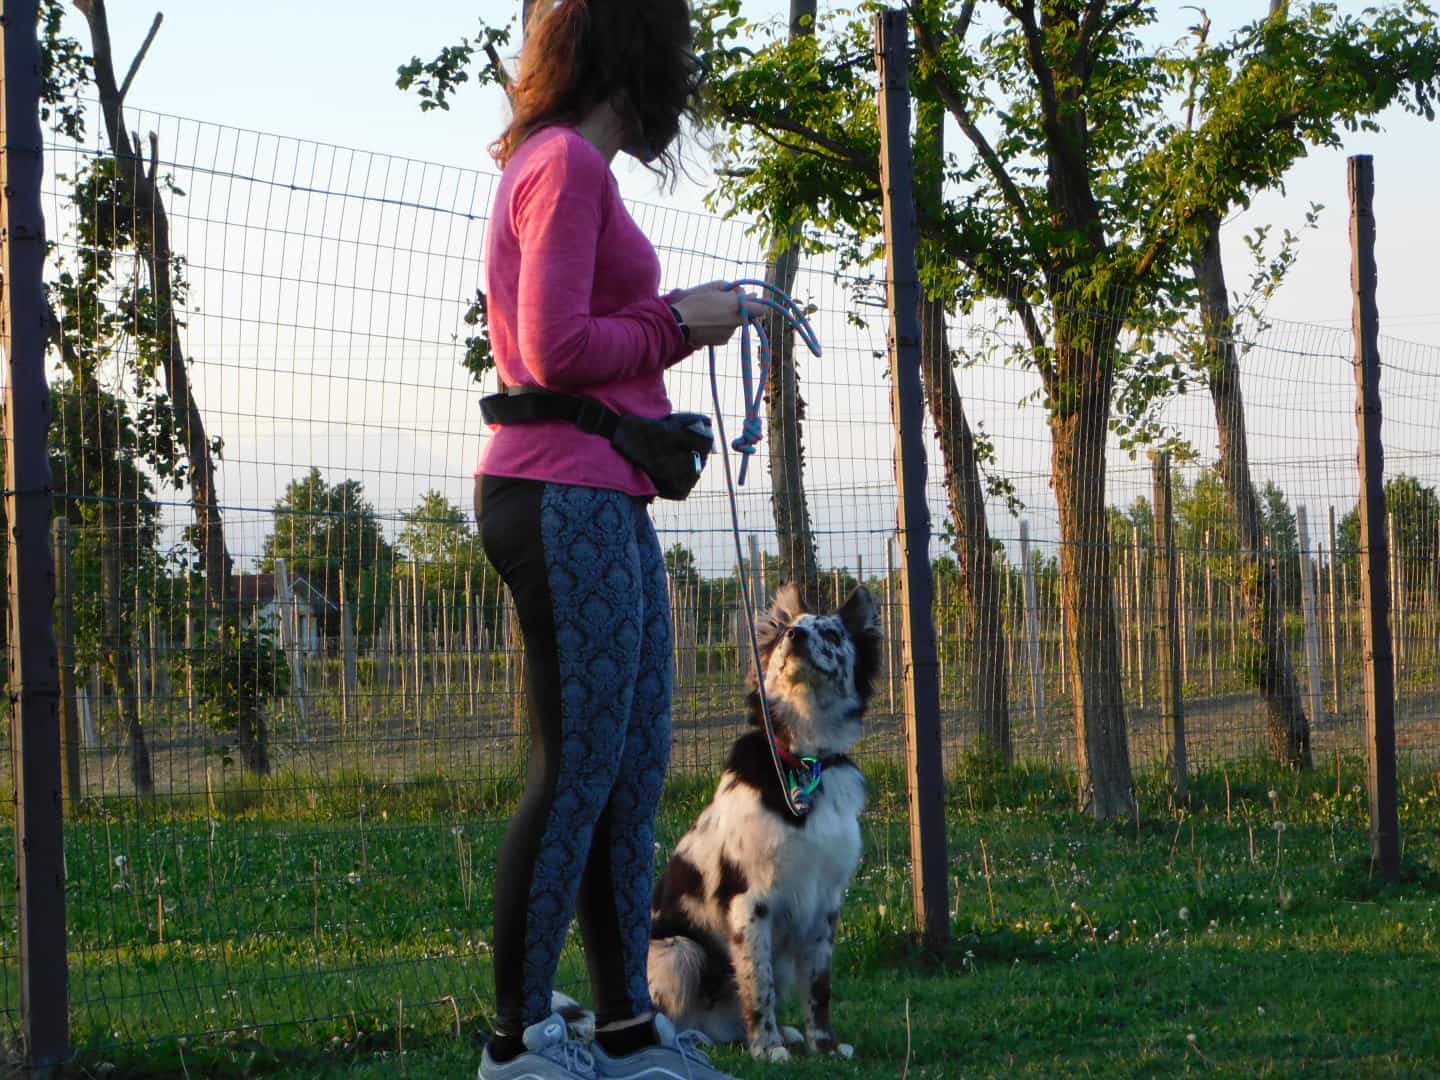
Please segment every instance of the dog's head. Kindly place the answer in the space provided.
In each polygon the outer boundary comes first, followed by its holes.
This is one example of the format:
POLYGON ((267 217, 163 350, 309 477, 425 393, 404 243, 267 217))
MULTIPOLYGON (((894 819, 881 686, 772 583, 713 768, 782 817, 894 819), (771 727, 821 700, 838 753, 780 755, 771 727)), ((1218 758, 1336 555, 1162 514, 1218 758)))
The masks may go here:
MULTIPOLYGON (((819 616, 805 611, 798 589, 792 584, 781 587, 770 609, 757 618, 756 626, 766 696, 779 737, 794 753, 819 756, 845 753, 861 735, 863 715, 871 696, 881 654, 881 635, 876 604, 864 586, 856 588, 838 612, 819 616)), ((758 694, 751 692, 751 722, 760 723, 758 694)))

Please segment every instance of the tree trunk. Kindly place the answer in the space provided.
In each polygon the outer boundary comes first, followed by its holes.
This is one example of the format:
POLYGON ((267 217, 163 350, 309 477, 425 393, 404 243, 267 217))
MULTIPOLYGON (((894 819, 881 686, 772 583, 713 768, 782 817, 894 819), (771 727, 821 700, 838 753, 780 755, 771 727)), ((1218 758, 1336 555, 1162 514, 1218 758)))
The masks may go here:
POLYGON ((122 617, 124 541, 124 528, 117 505, 103 508, 104 534, 102 564, 102 598, 105 611, 105 659, 109 674, 116 687, 119 708, 128 736, 131 778, 136 791, 143 794, 152 794, 154 789, 152 766, 144 729, 139 714, 138 694, 134 676, 134 658, 126 643, 129 639, 122 617))
MULTIPOLYGON (((771 343, 770 377, 766 393, 772 507, 779 550, 781 580, 795 582, 808 610, 821 610, 820 581, 813 529, 804 486, 802 425, 804 418, 804 403, 799 393, 794 334, 778 313, 768 312, 766 329, 771 343)), ((788 294, 794 286, 798 265, 798 249, 792 236, 772 241, 772 253, 765 280, 788 294)))
POLYGON ((224 617, 234 565, 226 543, 216 485, 214 464, 202 416, 190 385, 172 289, 172 253, 167 211, 155 181, 158 150, 152 134, 149 171, 137 143, 133 144, 125 126, 120 90, 116 82, 104 0, 77 0, 76 7, 85 15, 91 32, 96 86, 118 178, 134 212, 137 247, 148 269, 166 336, 162 358, 166 391, 172 402, 178 431, 188 459, 187 475, 196 522, 195 536, 205 574, 207 603, 224 617))
MULTIPOLYGON (((795 582, 808 610, 822 610, 818 566, 814 535, 804 484, 803 434, 804 403, 800 396, 794 336, 784 319, 770 311, 765 323, 772 349, 770 375, 766 396, 772 506, 779 552, 781 579, 795 582)), ((765 281, 788 294, 794 289, 799 263, 798 232, 782 224, 771 238, 765 281)), ((790 37, 813 35, 816 0, 790 0, 790 37)))
POLYGON ((954 373, 946 333, 944 304, 924 298, 921 303, 921 358, 925 393, 944 464, 946 490, 956 533, 955 548, 963 597, 963 643, 969 654, 965 683, 968 709, 976 722, 977 743, 982 753, 1008 766, 1012 758, 1006 641, 999 603, 999 591, 985 511, 985 500, 973 438, 954 373))
POLYGON ((1312 766, 1309 723, 1290 656, 1277 575, 1264 554, 1262 516, 1249 469, 1247 437, 1237 352, 1234 345, 1232 319, 1220 248, 1218 215, 1208 214, 1203 242, 1191 262, 1199 287, 1202 324, 1206 334, 1205 363, 1217 424, 1220 455, 1219 465, 1237 535, 1241 592, 1247 607, 1250 656, 1245 667, 1264 699, 1269 738, 1277 761, 1291 767, 1307 768, 1312 766))
POLYGON ((1062 545, 1060 589, 1069 632, 1067 643, 1080 775, 1080 806, 1100 820, 1130 815, 1134 806, 1133 778, 1130 764, 1105 508, 1106 444, 1111 383, 1108 358, 1116 337, 1115 326, 1098 327, 1093 316, 1084 315, 1086 326, 1065 326, 1070 320, 1057 306, 1055 373, 1049 380, 1052 477, 1059 510, 1062 545))
POLYGON ((263 711, 256 709, 253 714, 248 711, 242 711, 237 721, 237 742, 242 763, 251 772, 258 776, 268 775, 272 771, 268 753, 268 733, 263 711))

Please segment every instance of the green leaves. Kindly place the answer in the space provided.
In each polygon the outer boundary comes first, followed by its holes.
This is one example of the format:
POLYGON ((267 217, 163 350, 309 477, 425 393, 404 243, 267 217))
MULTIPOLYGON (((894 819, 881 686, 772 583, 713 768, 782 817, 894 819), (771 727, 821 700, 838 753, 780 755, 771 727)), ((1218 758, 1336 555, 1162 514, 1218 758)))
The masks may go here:
POLYGON ((476 85, 508 85, 508 76, 499 58, 498 49, 509 46, 512 22, 498 28, 489 26, 482 21, 479 33, 473 38, 463 36, 458 44, 445 47, 428 62, 415 57, 397 69, 396 86, 402 90, 414 90, 419 98, 422 112, 437 109, 449 111, 451 98, 461 85, 470 81, 470 69, 478 54, 487 57, 488 63, 475 78, 476 85))

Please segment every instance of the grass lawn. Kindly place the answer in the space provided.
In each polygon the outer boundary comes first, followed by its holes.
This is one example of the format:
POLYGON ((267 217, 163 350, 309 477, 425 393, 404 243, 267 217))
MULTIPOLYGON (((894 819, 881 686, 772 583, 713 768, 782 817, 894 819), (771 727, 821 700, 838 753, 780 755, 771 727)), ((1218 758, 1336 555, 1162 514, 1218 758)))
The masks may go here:
MULTIPOLYGON (((873 770, 866 860, 844 914, 834 990, 836 1033, 857 1047, 854 1061, 799 1060, 785 1067, 759 1065, 730 1050, 718 1062, 741 1077, 1167 1076, 1187 1072, 1242 1076, 1440 1076, 1440 873, 1440 773, 1402 768, 1407 883, 1385 890, 1370 876, 1363 777, 1354 765, 1332 763, 1304 778, 1252 763, 1197 777, 1190 811, 1173 809, 1154 777, 1141 786, 1139 819, 1102 826, 1072 812, 1073 776, 1023 767, 991 779, 972 766, 951 777, 948 815, 953 947, 946 956, 925 954, 912 935, 907 833, 900 776, 890 767, 873 770)), ((343 799, 331 785, 319 797, 297 782, 211 814, 151 809, 143 820, 107 806, 68 826, 73 997, 82 1076, 473 1077, 488 1007, 486 946, 491 867, 506 790, 465 791, 452 784, 370 785, 356 777, 343 799)), ((708 792, 682 782, 666 796, 663 856, 708 792)), ((578 983, 578 951, 570 949, 561 975, 578 983)), ((4 1005, 14 1009, 13 967, 4 1005)))

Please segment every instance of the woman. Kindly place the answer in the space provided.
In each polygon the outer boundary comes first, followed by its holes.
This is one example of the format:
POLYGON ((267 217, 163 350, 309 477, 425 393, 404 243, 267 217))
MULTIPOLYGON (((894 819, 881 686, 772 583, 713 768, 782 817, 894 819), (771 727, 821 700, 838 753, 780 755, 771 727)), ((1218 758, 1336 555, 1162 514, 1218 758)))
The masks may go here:
MULTIPOLYGON (((496 991, 495 1035, 484 1050, 480 1078, 721 1077, 698 1051, 653 1012, 646 977, 655 816, 668 762, 673 651, 664 560, 646 509, 656 487, 605 440, 562 420, 502 425, 490 439, 476 479, 476 510, 484 549, 512 593, 523 631, 531 743, 527 786, 498 856, 493 944, 496 991), (574 1043, 551 1008, 551 986, 572 914, 579 917, 595 1001, 597 1032, 591 1048, 574 1043)), ((658 257, 621 202, 609 164, 621 150, 674 177, 673 141, 692 108, 698 73, 686 0, 540 0, 530 22, 512 99, 513 119, 491 151, 502 166, 487 241, 489 320, 497 367, 504 382, 595 398, 619 413, 657 418, 670 412, 662 373, 701 346, 725 343, 741 322, 743 296, 716 283, 660 296, 658 257)))

